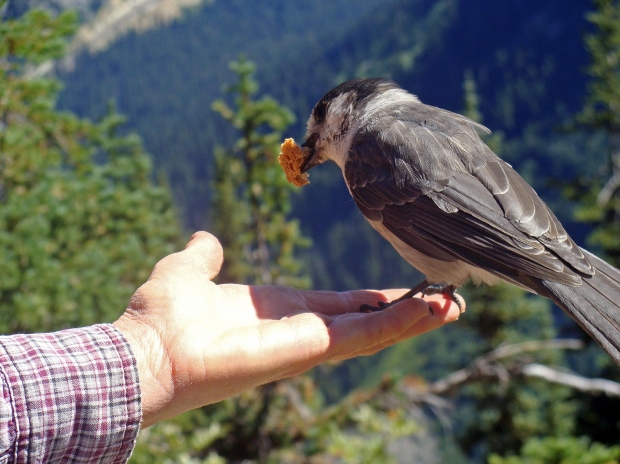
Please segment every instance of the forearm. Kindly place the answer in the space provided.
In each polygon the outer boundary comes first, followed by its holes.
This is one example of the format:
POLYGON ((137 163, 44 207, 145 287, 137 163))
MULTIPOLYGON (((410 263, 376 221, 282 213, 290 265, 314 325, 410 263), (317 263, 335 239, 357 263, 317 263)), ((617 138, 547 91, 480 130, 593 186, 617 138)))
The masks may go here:
POLYGON ((140 391, 136 363, 128 343, 113 325, 97 325, 90 327, 46 334, 18 335, 0 337, 0 380, 2 384, 2 394, 0 406, 0 460, 9 458, 7 462, 93 462, 126 463, 134 445, 141 419, 140 391))

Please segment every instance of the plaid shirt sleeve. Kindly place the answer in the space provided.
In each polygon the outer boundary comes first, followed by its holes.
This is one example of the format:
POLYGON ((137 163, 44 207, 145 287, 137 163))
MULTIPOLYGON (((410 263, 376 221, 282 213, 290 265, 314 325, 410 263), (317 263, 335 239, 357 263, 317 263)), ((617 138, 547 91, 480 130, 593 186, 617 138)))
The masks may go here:
POLYGON ((105 324, 44 334, 0 336, 0 463, 125 463, 133 450, 141 419, 141 405, 136 361, 127 342, 113 325, 105 324))

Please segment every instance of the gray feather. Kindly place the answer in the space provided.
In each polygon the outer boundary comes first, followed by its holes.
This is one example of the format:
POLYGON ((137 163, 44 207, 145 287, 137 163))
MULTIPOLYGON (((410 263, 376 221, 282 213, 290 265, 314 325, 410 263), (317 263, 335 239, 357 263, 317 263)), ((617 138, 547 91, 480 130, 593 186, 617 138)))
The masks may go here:
POLYGON ((548 291, 541 294, 551 299, 562 308, 592 336, 619 365, 620 363, 620 273, 617 269, 595 256, 583 250, 587 255, 595 270, 594 275, 584 278, 583 285, 576 287, 567 287, 554 282, 544 281, 540 284, 548 291))

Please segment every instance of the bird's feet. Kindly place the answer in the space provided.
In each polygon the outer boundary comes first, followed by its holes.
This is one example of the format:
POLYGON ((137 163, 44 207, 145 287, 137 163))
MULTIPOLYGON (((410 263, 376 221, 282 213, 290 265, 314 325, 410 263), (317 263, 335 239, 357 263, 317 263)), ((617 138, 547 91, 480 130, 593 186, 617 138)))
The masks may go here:
POLYGON ((360 305, 360 312, 367 313, 372 312, 381 311, 401 301, 414 297, 416 294, 421 293, 425 296, 440 294, 449 295, 459 308, 461 312, 463 308, 459 298, 457 298, 455 294, 457 287, 453 285, 449 285, 444 283, 431 284, 424 280, 402 296, 390 302, 379 301, 376 306, 366 304, 360 305))

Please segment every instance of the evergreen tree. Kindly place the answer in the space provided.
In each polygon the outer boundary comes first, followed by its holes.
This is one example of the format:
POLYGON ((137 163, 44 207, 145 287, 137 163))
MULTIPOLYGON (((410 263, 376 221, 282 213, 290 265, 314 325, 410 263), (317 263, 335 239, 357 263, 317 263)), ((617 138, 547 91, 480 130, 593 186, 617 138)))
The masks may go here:
MULTIPOLYGON (((587 240, 605 259, 616 267, 620 266, 620 3, 616 0, 593 0, 594 10, 585 16, 594 27, 594 31, 585 37, 585 44, 590 56, 590 64, 587 71, 590 79, 583 109, 575 119, 592 138, 602 133, 606 137, 608 155, 606 165, 600 166, 597 176, 578 178, 564 189, 567 196, 578 203, 575 213, 576 219, 590 224, 593 228, 587 240)), ((620 433, 620 401, 614 398, 602 397, 584 397, 580 400, 577 432, 602 443, 615 444, 620 433)), ((620 381, 620 369, 597 347, 591 357, 597 363, 589 362, 597 369, 595 375, 620 381)))
POLYGON ((489 464, 620 464, 620 446, 607 447, 599 443, 591 443, 588 439, 568 438, 557 438, 531 439, 523 446, 519 455, 515 456, 501 457, 497 455, 492 455, 489 460, 489 464))
POLYGON ((214 230, 223 245, 227 259, 221 278, 238 283, 257 284, 276 284, 303 287, 309 286, 309 279, 301 275, 302 264, 294 255, 298 248, 308 246, 310 241, 301 235, 298 221, 287 218, 291 210, 290 196, 295 187, 288 184, 277 159, 284 129, 294 121, 293 114, 270 97, 253 100, 253 96, 258 90, 258 84, 254 79, 255 65, 242 57, 230 64, 230 68, 238 75, 238 82, 228 88, 227 92, 234 95, 236 108, 232 110, 222 99, 214 102, 213 107, 223 118, 242 133, 232 150, 217 149, 215 153, 215 174, 212 211, 214 230))
POLYGON ((593 0, 595 10, 587 15, 587 19, 595 26, 595 31, 585 37, 585 42, 591 61, 587 72, 591 79, 588 86, 588 93, 584 107, 577 119, 582 125, 591 130, 604 132, 608 139, 608 164, 601 169, 601 177, 594 179, 582 179, 569 189, 570 196, 579 199, 582 204, 576 213, 576 219, 596 225, 588 240, 590 244, 601 248, 612 264, 620 265, 620 3, 616 0, 593 0))
POLYGON ((28 71, 34 65, 62 55, 67 37, 75 30, 75 15, 66 13, 54 18, 41 11, 29 11, 19 19, 3 21, 0 25, 0 276, 0 328, 1 332, 46 331, 113 320, 121 314, 135 288, 146 280, 156 261, 173 250, 179 237, 179 229, 168 187, 153 184, 151 162, 136 135, 118 136, 116 131, 124 119, 110 110, 98 124, 54 109, 60 85, 55 79, 28 79, 28 71))

